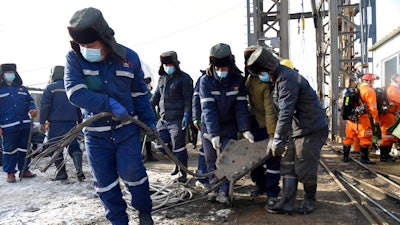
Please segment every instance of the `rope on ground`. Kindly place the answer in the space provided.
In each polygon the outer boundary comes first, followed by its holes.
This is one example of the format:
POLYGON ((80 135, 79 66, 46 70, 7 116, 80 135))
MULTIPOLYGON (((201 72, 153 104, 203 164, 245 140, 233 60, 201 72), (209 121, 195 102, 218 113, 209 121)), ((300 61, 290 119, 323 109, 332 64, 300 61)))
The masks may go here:
MULTIPOLYGON (((177 178, 167 182, 166 184, 156 183, 150 183, 150 187, 151 197, 153 205, 152 210, 159 209, 166 206, 175 205, 176 203, 188 201, 188 200, 192 199, 193 195, 192 191, 185 187, 183 183, 178 182, 177 178)), ((123 196, 126 201, 129 202, 131 201, 131 196, 125 185, 120 184, 123 189, 123 196)), ((136 210, 129 203, 128 208, 132 210, 136 210)))

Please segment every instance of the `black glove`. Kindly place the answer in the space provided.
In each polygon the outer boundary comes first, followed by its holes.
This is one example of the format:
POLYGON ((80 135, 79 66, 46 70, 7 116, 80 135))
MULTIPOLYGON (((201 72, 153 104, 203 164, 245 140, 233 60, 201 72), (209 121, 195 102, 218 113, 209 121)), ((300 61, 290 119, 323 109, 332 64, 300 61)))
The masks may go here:
POLYGON ((157 129, 154 127, 155 128, 150 128, 150 130, 144 131, 144 134, 147 136, 148 140, 152 141, 153 140, 158 138, 159 136, 157 129))

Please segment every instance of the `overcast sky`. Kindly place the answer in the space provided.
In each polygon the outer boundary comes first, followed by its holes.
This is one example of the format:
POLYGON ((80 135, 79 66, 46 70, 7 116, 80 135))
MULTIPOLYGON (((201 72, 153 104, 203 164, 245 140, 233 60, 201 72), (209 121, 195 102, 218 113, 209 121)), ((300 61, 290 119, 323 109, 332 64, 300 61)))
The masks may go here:
MULTIPOLYGON (((47 83, 51 67, 55 65, 64 65, 66 52, 70 49, 69 42, 70 38, 67 31, 68 22, 75 11, 91 6, 101 10, 110 27, 114 29, 116 41, 137 51, 143 61, 155 72, 159 69, 159 55, 163 52, 171 50, 176 51, 181 62, 181 69, 187 72, 196 80, 200 74, 199 70, 207 67, 210 48, 215 44, 222 42, 229 44, 236 59, 238 67, 243 68, 243 51, 247 46, 246 0, 157 0, 147 1, 125 0, 114 1, 104 0, 64 0, 60 1, 40 0, 35 1, 27 0, 15 0, 11 1, 1 1, 0 6, 2 10, 0 14, 0 63, 16 63, 18 71, 21 75, 26 86, 41 84, 32 87, 42 87, 47 83)), ((292 21, 290 26, 291 34, 291 57, 297 67, 306 75, 315 73, 315 35, 312 20, 306 20, 306 28, 303 34, 297 34, 297 21, 292 21)), ((378 17, 378 40, 398 26, 400 11, 400 1, 394 0, 386 0, 377 3, 378 17), (379 15, 379 10, 384 10, 385 16, 379 15), (389 22, 384 22, 385 17, 389 18, 389 22)), ((301 1, 290 0, 290 12, 302 12, 301 1)), ((304 12, 310 11, 309 1, 304 0, 304 12)), ((157 78, 158 74, 152 74, 157 78)))

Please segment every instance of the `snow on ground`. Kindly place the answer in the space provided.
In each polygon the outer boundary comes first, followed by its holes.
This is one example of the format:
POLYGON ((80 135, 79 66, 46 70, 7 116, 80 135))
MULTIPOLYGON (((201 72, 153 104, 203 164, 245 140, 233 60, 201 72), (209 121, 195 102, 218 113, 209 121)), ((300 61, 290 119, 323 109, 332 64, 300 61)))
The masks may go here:
MULTIPOLYGON (((74 171, 72 160, 68 157, 67 164, 67 169, 69 177, 68 181, 52 181, 51 178, 54 177, 55 166, 51 167, 44 173, 39 170, 47 160, 45 157, 36 168, 30 170, 38 175, 36 178, 23 178, 21 182, 17 177, 17 183, 7 183, 6 179, 7 174, 1 171, 0 182, 0 225, 66 225, 99 224, 104 225, 109 223, 105 218, 104 210, 94 189, 90 173, 90 169, 86 161, 86 155, 84 155, 84 162, 83 169, 86 176, 86 180, 82 182, 77 181, 74 171)), ((169 173, 147 170, 151 185, 155 183, 166 183, 171 179, 169 173)), ((130 217, 130 224, 137 224, 137 213, 129 208, 128 213, 130 217)), ((157 217, 153 216, 153 220, 157 221, 157 217)))

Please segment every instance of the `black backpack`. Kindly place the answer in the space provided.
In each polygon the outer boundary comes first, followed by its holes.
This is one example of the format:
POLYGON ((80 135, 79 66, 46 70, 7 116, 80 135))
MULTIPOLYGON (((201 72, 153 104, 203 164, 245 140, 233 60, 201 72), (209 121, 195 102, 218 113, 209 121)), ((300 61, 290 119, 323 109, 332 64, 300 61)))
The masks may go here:
POLYGON ((357 117, 358 115, 355 111, 357 107, 361 105, 361 98, 358 89, 355 87, 348 87, 350 88, 346 88, 344 94, 343 98, 343 102, 341 110, 341 113, 342 119, 347 120, 351 120, 355 122, 359 121, 357 117))
POLYGON ((381 114, 385 113, 388 111, 389 107, 389 102, 386 93, 386 88, 382 87, 384 88, 377 87, 379 88, 375 88, 376 94, 377 105, 378 113, 381 114))

